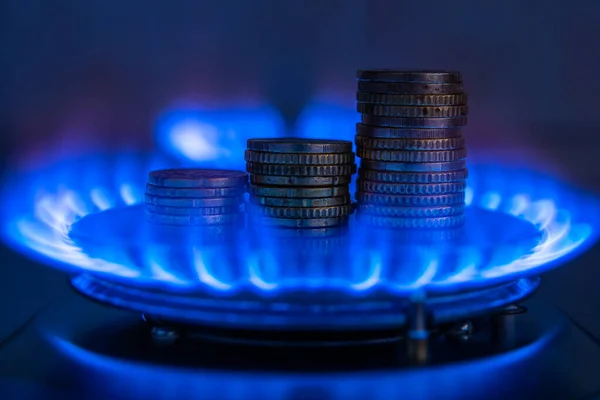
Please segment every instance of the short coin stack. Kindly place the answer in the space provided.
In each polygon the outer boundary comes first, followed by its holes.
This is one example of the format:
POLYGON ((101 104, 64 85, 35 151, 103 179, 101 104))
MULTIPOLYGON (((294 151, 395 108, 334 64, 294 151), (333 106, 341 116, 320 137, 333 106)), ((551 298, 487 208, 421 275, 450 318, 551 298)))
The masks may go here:
POLYGON ((249 197, 250 206, 248 210, 251 222, 262 226, 296 228, 321 228, 341 226, 347 223, 349 216, 353 211, 349 190, 349 185, 356 170, 351 141, 286 138, 277 139, 248 139, 245 155, 247 170, 250 174, 249 197))
POLYGON ((185 226, 215 226, 230 225, 242 222, 244 218, 244 197, 247 181, 247 174, 240 171, 201 169, 167 169, 153 171, 148 174, 148 182, 146 186, 145 203, 145 216, 147 221, 155 224, 185 226))
POLYGON ((427 229, 460 227, 464 222, 464 194, 467 178, 465 141, 460 128, 467 123, 467 97, 463 90, 462 77, 459 72, 430 71, 358 70, 357 110, 362 114, 362 121, 357 125, 356 144, 361 163, 357 185, 358 212, 362 220, 376 226, 395 228, 420 228, 427 229))

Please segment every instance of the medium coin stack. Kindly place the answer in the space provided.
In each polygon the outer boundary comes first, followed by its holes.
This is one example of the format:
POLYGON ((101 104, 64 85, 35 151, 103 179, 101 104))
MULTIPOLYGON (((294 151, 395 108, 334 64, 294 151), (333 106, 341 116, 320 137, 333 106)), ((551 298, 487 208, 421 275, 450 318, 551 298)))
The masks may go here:
POLYGON ((357 111, 362 114, 355 138, 358 156, 362 159, 357 188, 358 212, 361 219, 375 226, 394 228, 444 229, 458 227, 464 224, 464 194, 467 178, 465 141, 461 129, 467 122, 467 97, 464 90, 460 72, 430 71, 358 70, 357 111))
POLYGON ((347 223, 349 216, 353 211, 349 190, 349 185, 356 170, 351 141, 286 138, 277 139, 248 139, 245 153, 246 169, 250 176, 248 212, 252 222, 263 226, 295 228, 320 228, 341 226, 347 223))
POLYGON ((219 226, 236 224, 244 221, 244 197, 247 181, 247 174, 241 171, 202 169, 166 169, 153 171, 148 174, 145 197, 145 216, 147 221, 155 224, 185 226, 219 226))

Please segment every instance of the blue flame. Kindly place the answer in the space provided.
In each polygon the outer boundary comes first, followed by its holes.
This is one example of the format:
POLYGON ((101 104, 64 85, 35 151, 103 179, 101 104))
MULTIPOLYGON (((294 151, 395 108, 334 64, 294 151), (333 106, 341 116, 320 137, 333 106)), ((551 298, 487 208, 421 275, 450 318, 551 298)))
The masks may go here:
MULTIPOLYGON (((432 291, 448 291, 488 285, 539 273, 578 254, 596 240, 600 219, 597 199, 551 178, 523 169, 516 170, 504 165, 471 165, 466 194, 468 239, 455 247, 403 247, 385 233, 359 228, 355 219, 341 245, 333 237, 324 241, 333 243, 326 252, 289 253, 290 241, 262 232, 241 233, 251 239, 236 237, 235 246, 225 250, 203 245, 186 235, 174 244, 152 239, 140 215, 146 174, 150 170, 166 166, 195 165, 244 169, 243 153, 247 137, 280 136, 284 130, 280 115, 270 107, 252 110, 245 108, 211 111, 191 108, 168 111, 157 122, 156 137, 159 146, 170 158, 169 162, 157 155, 122 154, 71 159, 47 169, 28 174, 13 174, 5 183, 2 200, 3 230, 5 240, 41 261, 71 272, 90 272, 108 279, 178 291, 198 291, 229 296, 246 290, 260 296, 272 296, 296 290, 334 290, 353 295, 368 296, 383 292, 395 296, 421 289, 432 291)), ((353 139, 356 113, 348 108, 316 103, 306 107, 298 119, 295 134, 304 137, 329 137, 353 139)))
POLYGON ((174 250, 172 244, 149 246, 143 224, 139 222, 141 207, 136 205, 142 201, 146 172, 165 165, 165 161, 153 156, 122 154, 114 157, 95 157, 66 161, 52 168, 32 174, 16 175, 6 183, 2 198, 5 240, 41 261, 69 271, 100 273, 106 277, 181 290, 200 289, 215 293, 236 293, 245 288, 262 295, 301 288, 310 289, 340 289, 347 293, 370 293, 383 289, 388 293, 400 294, 423 288, 441 290, 491 283, 496 280, 516 279, 527 274, 537 274, 578 254, 595 241, 598 231, 598 202, 595 198, 551 179, 531 172, 498 166, 471 166, 467 193, 469 225, 478 239, 453 250, 450 264, 447 248, 417 248, 397 259, 399 249, 394 242, 380 240, 376 247, 367 245, 373 233, 357 228, 340 250, 353 252, 346 257, 316 252, 283 267, 280 261, 289 255, 278 240, 267 235, 259 235, 259 243, 240 243, 235 256, 225 257, 220 249, 192 243, 174 250), (491 224, 504 225, 504 220, 494 221, 493 214, 521 222, 519 230, 527 233, 518 246, 500 236, 502 229, 490 233, 479 227, 491 224), (131 223, 114 224, 128 219, 131 223), (75 237, 74 232, 88 237, 75 237))
POLYGON ((160 149, 173 158, 189 165, 195 165, 199 164, 243 169, 244 165, 243 154, 247 139, 253 137, 275 137, 282 136, 285 131, 283 120, 276 109, 266 106, 254 108, 246 108, 242 107, 213 110, 196 108, 176 109, 165 112, 158 120, 155 133, 155 139, 160 149))

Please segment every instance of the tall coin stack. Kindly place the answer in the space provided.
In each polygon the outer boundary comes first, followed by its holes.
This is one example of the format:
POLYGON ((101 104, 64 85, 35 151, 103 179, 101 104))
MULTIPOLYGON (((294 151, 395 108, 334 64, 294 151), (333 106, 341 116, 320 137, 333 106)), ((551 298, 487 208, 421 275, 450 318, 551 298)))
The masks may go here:
POLYGON ((248 139, 245 155, 247 170, 250 175, 250 184, 248 189, 250 206, 248 210, 252 222, 261 226, 296 228, 317 228, 338 227, 346 224, 349 216, 353 211, 349 190, 349 185, 356 168, 351 141, 284 138, 277 139, 248 139))
POLYGON ((163 225, 192 226, 200 227, 231 225, 242 222, 244 218, 244 197, 247 181, 247 174, 240 171, 201 169, 167 169, 152 171, 148 175, 145 198, 145 215, 147 222, 163 225))
POLYGON ((358 70, 357 110, 362 114, 355 138, 358 156, 362 159, 357 188, 358 212, 361 220, 375 226, 394 228, 442 229, 458 227, 464 224, 464 204, 467 173, 465 140, 460 129, 467 123, 467 96, 464 92, 461 73, 457 72, 432 71, 358 70))

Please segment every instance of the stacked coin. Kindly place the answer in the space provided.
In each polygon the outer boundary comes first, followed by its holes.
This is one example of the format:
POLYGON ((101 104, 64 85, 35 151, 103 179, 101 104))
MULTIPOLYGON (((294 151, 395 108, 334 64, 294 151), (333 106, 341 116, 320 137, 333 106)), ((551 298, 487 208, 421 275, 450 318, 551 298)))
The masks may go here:
POLYGON ((250 174, 249 197, 250 204, 248 211, 253 222, 263 226, 297 228, 320 228, 344 225, 353 211, 349 190, 349 185, 356 170, 351 141, 284 138, 276 139, 248 139, 245 155, 247 170, 250 174))
POLYGON ((467 122, 467 96, 464 92, 461 73, 457 72, 432 71, 358 70, 357 110, 362 114, 361 123, 357 124, 356 144, 361 163, 357 185, 358 212, 362 220, 376 226, 399 228, 449 228, 461 226, 464 222, 464 194, 467 178, 465 141, 461 129, 467 122))
POLYGON ((153 171, 148 174, 148 182, 146 186, 145 203, 145 217, 148 222, 163 225, 192 226, 218 226, 234 224, 244 221, 244 197, 247 181, 247 174, 240 171, 201 169, 167 169, 153 171))

